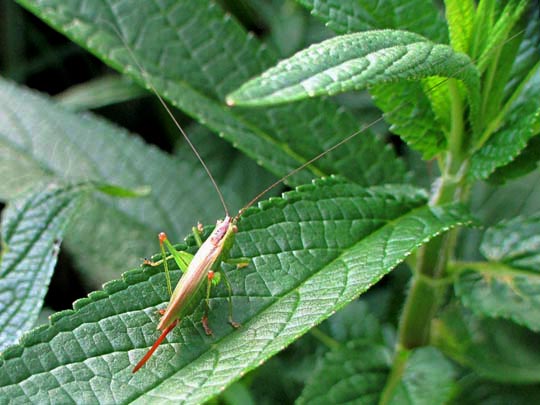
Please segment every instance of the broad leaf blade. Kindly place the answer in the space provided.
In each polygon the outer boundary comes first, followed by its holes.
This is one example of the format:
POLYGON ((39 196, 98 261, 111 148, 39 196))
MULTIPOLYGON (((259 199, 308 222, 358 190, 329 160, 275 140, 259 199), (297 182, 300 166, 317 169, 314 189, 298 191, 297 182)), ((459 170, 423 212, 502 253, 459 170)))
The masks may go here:
MULTIPOLYGON (((54 27, 94 53, 108 64, 132 77, 149 88, 153 87, 166 99, 223 137, 276 175, 283 176, 336 143, 345 136, 359 129, 360 125, 352 116, 329 101, 312 100, 285 107, 252 111, 227 108, 223 103, 224 96, 243 82, 277 61, 275 56, 210 0, 191 1, 186 0, 157 3, 140 0, 117 0, 106 2, 93 2, 87 7, 79 7, 78 2, 67 3, 62 0, 21 0, 22 4, 29 8, 54 27)), ((310 181, 313 177, 339 173, 361 183, 369 179, 357 165, 342 167, 338 173, 329 158, 320 161, 290 178, 290 184, 297 185, 310 181)), ((342 148, 333 155, 333 161, 355 163, 354 152, 361 142, 354 139, 347 148, 342 148)), ((372 134, 367 134, 377 149, 371 154, 387 156, 391 152, 372 134)), ((403 165, 399 162, 394 170, 383 172, 393 174, 391 181, 396 181, 396 173, 403 173, 403 165)))
POLYGON ((2 252, 0 264, 0 351, 17 341, 21 334, 34 326, 42 306, 56 262, 59 248, 65 231, 80 203, 85 190, 84 186, 71 186, 65 187, 47 186, 25 197, 10 203, 2 214, 2 252))
MULTIPOLYGON (((440 12, 429 2, 418 0, 397 1, 393 0, 359 2, 355 0, 324 0, 320 1, 300 0, 314 15, 322 19, 328 27, 340 34, 366 30, 387 28, 402 29, 419 33, 435 42, 448 43, 447 27, 440 12)), ((389 84, 381 84, 373 87, 370 91, 377 106, 385 112, 385 120, 391 124, 391 131, 401 136, 410 147, 422 153, 425 160, 429 160, 446 148, 446 140, 441 130, 441 124, 433 113, 430 101, 426 96, 426 86, 415 82, 398 82, 389 84)))
POLYGON ((56 315, 51 326, 39 329, 30 334, 17 346, 5 352, 0 370, 1 393, 10 397, 37 401, 50 390, 55 390, 62 379, 69 378, 74 384, 63 384, 59 401, 81 391, 90 402, 98 397, 102 402, 157 401, 199 403, 211 397, 247 371, 254 368, 373 285, 418 246, 446 229, 468 221, 466 211, 460 206, 426 207, 424 193, 405 187, 378 187, 364 189, 349 183, 328 180, 287 193, 284 199, 273 199, 250 211, 242 218, 232 255, 250 257, 252 264, 247 268, 227 271, 234 288, 235 319, 244 325, 235 331, 225 322, 227 311, 225 287, 218 289, 212 298, 210 319, 215 335, 207 338, 199 327, 203 304, 175 330, 145 367, 134 376, 130 371, 156 337, 156 308, 168 300, 163 274, 156 268, 128 272, 123 280, 109 283, 104 290, 78 302, 74 311, 56 315), (39 392, 21 388, 27 384, 43 386, 39 392))
POLYGON ((417 80, 423 77, 437 76, 458 78, 466 84, 473 109, 478 109, 479 76, 471 61, 466 55, 454 52, 449 46, 432 43, 422 36, 405 31, 393 30, 380 30, 339 36, 310 47, 281 62, 258 77, 244 84, 227 98, 229 104, 248 105, 268 105, 289 102, 322 95, 332 95, 347 91, 363 89, 373 85, 404 80, 417 80))
POLYGON ((354 0, 296 0, 308 9, 314 15, 323 20, 328 27, 337 33, 341 34, 362 31, 391 28, 396 29, 401 29, 418 33, 434 41, 447 43, 447 28, 440 12, 433 3, 420 0, 365 0, 361 2, 354 0))

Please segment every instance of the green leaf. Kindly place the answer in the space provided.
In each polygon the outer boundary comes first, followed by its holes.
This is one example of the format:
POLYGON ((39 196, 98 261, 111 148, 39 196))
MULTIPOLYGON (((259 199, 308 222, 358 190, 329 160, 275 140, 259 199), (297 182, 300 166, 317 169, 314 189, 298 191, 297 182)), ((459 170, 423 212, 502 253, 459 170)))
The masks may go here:
POLYGON ((453 49, 459 52, 467 53, 471 42, 475 10, 475 4, 473 0, 445 0, 445 12, 448 23, 450 34, 450 43, 453 49))
MULTIPOLYGON (((505 5, 504 9, 501 10, 497 20, 494 25, 490 20, 489 24, 479 24, 474 28, 479 31, 483 31, 485 35, 481 43, 481 50, 480 54, 476 53, 471 54, 477 61, 477 65, 480 72, 484 72, 485 68, 491 63, 495 49, 508 37, 510 32, 524 12, 529 4, 529 0, 510 0, 505 5)), ((481 14, 479 10, 476 15, 481 14)))
POLYGON ((517 269, 536 272, 540 272, 540 214, 536 214, 528 217, 518 217, 508 221, 504 221, 486 231, 480 250, 490 262, 498 262, 517 269))
POLYGON ((360 90, 373 85, 401 80, 410 80, 433 76, 454 77, 463 81, 467 86, 473 109, 478 108, 479 76, 474 66, 466 55, 453 52, 449 46, 432 43, 422 36, 410 32, 395 30, 380 30, 339 36, 310 47, 281 62, 258 77, 249 81, 227 97, 228 103, 232 105, 266 105, 282 103, 323 95, 332 95, 351 90, 360 90))
MULTIPOLYGON (((20 344, 4 352, 0 369, 0 394, 15 399, 37 402, 54 392, 59 403, 75 397, 91 402, 98 398, 102 402, 156 401, 165 398, 172 402, 199 403, 211 397, 247 371, 254 368, 375 284, 417 247, 436 235, 454 226, 469 222, 467 210, 459 205, 436 207, 427 206, 424 192, 408 187, 374 187, 365 189, 350 183, 328 179, 286 194, 282 199, 273 199, 249 210, 238 224, 239 230, 231 255, 251 257, 251 265, 243 269, 227 269, 232 285, 235 317, 243 326, 235 331, 227 323, 226 289, 222 286, 212 295, 210 320, 215 337, 206 337, 198 324, 204 305, 200 304, 193 315, 184 320, 141 371, 134 375, 130 371, 156 337, 156 309, 168 300, 163 274, 159 268, 134 270, 75 304, 74 310, 56 314, 50 326, 37 329, 25 337, 20 344), (31 386, 41 386, 40 390, 33 390, 31 386)), ((179 271, 173 271, 173 277, 179 277, 179 271)))
POLYGON ((538 308, 540 287, 540 274, 532 274, 495 263, 490 263, 482 266, 483 270, 476 268, 463 271, 460 275, 455 285, 456 293, 460 298, 463 304, 477 313, 486 316, 495 318, 499 317, 510 319, 535 331, 540 331, 540 321, 538 308))
POLYGON ((307 8, 312 14, 323 20, 328 27, 339 34, 380 29, 401 29, 418 33, 436 42, 447 43, 447 28, 440 12, 433 3, 420 0, 365 0, 361 2, 354 0, 296 0, 307 8))
POLYGON ((424 347, 412 351, 406 362, 399 382, 388 399, 389 404, 403 405, 404 404, 418 405, 441 404, 448 403, 456 387, 454 382, 455 372, 453 364, 447 359, 436 349, 432 347, 424 347))
POLYGON ((47 186, 18 199, 9 204, 3 213, 1 226, 2 232, 2 252, 0 266, 0 350, 16 342, 22 333, 34 326, 41 309, 57 259, 58 252, 65 230, 79 206, 86 189, 82 186, 47 186))
POLYGON ((525 149, 527 144, 532 137, 540 133, 540 101, 536 96, 540 90, 540 70, 528 83, 519 100, 516 101, 509 113, 505 124, 499 131, 492 135, 486 143, 472 156, 469 177, 476 179, 484 179, 490 176, 497 168, 505 166, 511 162, 525 149))
MULTIPOLYGON (((494 225, 504 219, 511 219, 517 216, 528 216, 538 214, 538 202, 540 198, 540 183, 538 179, 540 175, 540 169, 536 170, 521 178, 508 182, 502 186, 495 186, 491 184, 483 182, 479 182, 474 185, 471 202, 472 211, 476 217, 480 219, 483 224, 490 225, 494 225), (520 199, 515 197, 520 195, 520 199)), ((480 241, 474 245, 479 246, 480 241)))
POLYGON ((341 404, 359 402, 369 404, 374 404, 378 402, 379 394, 383 388, 391 365, 392 353, 387 347, 381 345, 369 344, 364 341, 357 341, 347 344, 339 349, 328 352, 320 363, 305 387, 301 397, 297 400, 297 404, 341 404))
POLYGON ((505 405, 509 404, 518 405, 526 405, 540 402, 540 387, 537 385, 515 385, 495 383, 478 377, 474 375, 469 375, 460 381, 461 389, 459 393, 452 403, 462 405, 476 405, 480 404, 493 405, 505 405))
POLYGON ((534 135, 530 140, 524 150, 511 162, 504 166, 499 168, 492 174, 490 176, 488 180, 491 183, 499 185, 511 180, 524 176, 537 169, 540 161, 540 137, 534 135))
MULTIPOLYGON (((147 87, 155 90, 174 105, 222 136, 236 147, 278 176, 284 176, 344 137, 358 130, 361 126, 353 116, 330 101, 312 100, 289 106, 253 111, 227 108, 222 101, 226 94, 250 78, 276 62, 277 57, 210 0, 182 0, 173 2, 168 6, 142 0, 116 0, 105 2, 94 2, 88 7, 79 7, 78 2, 68 3, 62 0, 21 0, 22 4, 34 12, 48 23, 94 53, 105 62, 147 87)), ((323 176, 338 173, 355 181, 364 182, 368 179, 355 153, 361 143, 359 139, 349 142, 348 146, 289 178, 289 184, 296 185, 308 182, 315 176, 323 176), (331 161, 343 162, 340 171, 335 171, 331 161)), ((371 151, 371 155, 388 157, 395 170, 384 170, 382 175, 391 173, 390 182, 395 182, 397 175, 404 173, 403 166, 374 134, 365 134, 376 149, 371 151)))
MULTIPOLYGON (((0 175, 5 181, 0 182, 0 195, 4 200, 40 184, 53 181, 67 183, 95 182, 118 185, 125 189, 136 189, 142 186, 150 186, 153 192, 145 198, 118 199, 104 195, 86 200, 82 206, 77 225, 67 232, 65 244, 87 276, 93 276, 91 282, 99 284, 117 276, 127 266, 139 265, 141 257, 150 255, 158 244, 155 237, 159 231, 166 230, 175 241, 198 221, 213 222, 223 211, 208 180, 195 159, 182 161, 175 159, 122 130, 90 114, 76 115, 57 106, 48 99, 4 81, 0 81, 0 175), (190 173, 179 182, 178 173, 190 173)), ((228 201, 235 202, 241 193, 237 190, 223 189, 228 201)), ((242 201, 246 201, 258 189, 244 193, 242 201)), ((253 164, 249 170, 257 172, 253 164)))
POLYGON ((376 316, 372 313, 364 300, 352 302, 329 319, 320 327, 326 327, 330 336, 334 339, 343 343, 355 340, 362 340, 377 343, 385 343, 385 341, 381 325, 376 316))
POLYGON ((516 63, 513 64, 510 79, 505 88, 506 94, 511 96, 521 84, 527 81, 531 71, 537 70, 538 60, 538 55, 540 52, 540 19, 533 17, 540 12, 540 5, 532 3, 530 11, 531 18, 524 18, 523 27, 524 31, 522 40, 520 42, 516 63))
POLYGON ((328 352, 320 363, 307 384, 297 403, 305 404, 354 403, 360 401, 367 404, 385 403, 394 404, 413 404, 418 405, 448 402, 454 388, 454 372, 453 365, 437 350, 431 347, 421 348, 411 352, 402 371, 399 382, 393 389, 390 395, 381 400, 380 394, 386 385, 392 363, 392 354, 389 348, 378 344, 362 341, 352 341, 338 349, 328 352))
POLYGON ((91 183, 92 187, 101 192, 108 195, 121 198, 136 198, 148 196, 151 192, 151 187, 145 186, 129 189, 114 185, 99 182, 95 182, 91 183))
POLYGON ((477 318, 462 308, 455 307, 447 310, 439 320, 435 321, 432 330, 432 342, 438 347, 449 357, 465 366, 470 368, 483 377, 500 382, 521 384, 536 383, 540 382, 540 352, 537 345, 538 335, 525 328, 520 327, 513 323, 501 320, 486 319, 482 320, 477 318))
POLYGON ((489 228, 486 232, 480 249, 490 262, 476 264, 460 274, 455 286, 456 292, 465 306, 472 309, 476 313, 491 317, 500 317, 510 319, 537 332, 540 331, 540 258, 540 214, 527 218, 521 217, 502 222, 495 227, 489 228))
POLYGON ((371 91, 374 101, 379 108, 385 112, 384 119, 391 124, 390 130, 394 133, 400 135, 409 147, 420 152, 424 160, 432 159, 437 154, 447 149, 447 142, 440 123, 432 110, 430 101, 425 92, 421 83, 407 82, 399 82, 386 85, 384 84, 375 86, 371 91), (403 103, 403 100, 415 100, 415 102, 403 103))

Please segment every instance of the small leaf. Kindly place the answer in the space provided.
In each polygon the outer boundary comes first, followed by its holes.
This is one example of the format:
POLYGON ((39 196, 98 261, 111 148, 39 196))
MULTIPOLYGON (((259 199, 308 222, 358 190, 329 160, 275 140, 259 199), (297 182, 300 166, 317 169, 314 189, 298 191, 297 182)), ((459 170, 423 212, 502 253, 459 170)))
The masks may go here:
POLYGON ((97 190, 103 193, 116 197, 127 198, 131 198, 144 197, 150 195, 151 191, 151 186, 143 186, 131 188, 125 188, 120 186, 98 182, 94 182, 93 187, 97 190))
POLYGON ((23 198, 16 200, 9 204, 3 213, 2 224, 2 252, 0 264, 0 351, 17 341, 20 335, 34 325, 40 312, 57 259, 60 244, 66 228, 70 222, 85 193, 85 187, 77 186, 60 187, 56 186, 47 186, 23 198))
POLYGON ((540 330, 540 214, 527 218, 519 217, 509 221, 502 222, 498 225, 487 230, 480 249, 489 261, 470 268, 460 273, 455 285, 456 292, 465 306, 471 309, 478 314, 491 317, 500 317, 510 319, 537 332, 540 330))
POLYGON ((480 319, 471 314, 463 308, 456 306, 447 310, 440 319, 435 321, 432 330, 432 341, 436 347, 440 348, 448 357, 473 370, 481 376, 503 383, 527 384, 540 382, 540 352, 538 348, 538 335, 525 328, 504 320, 480 319))
POLYGON ((454 380, 455 376, 455 372, 453 364, 447 359, 436 349, 432 347, 424 347, 412 351, 406 362, 399 382, 388 399, 389 404, 401 405, 405 404, 418 405, 442 404, 448 403, 456 387, 454 380))
MULTIPOLYGON (((169 300, 163 274, 157 267, 127 272, 121 280, 110 282, 104 288, 75 303, 74 309, 53 316, 51 325, 36 329, 15 346, 4 352, 0 367, 0 395, 24 401, 39 402, 55 392, 58 402, 67 401, 82 392, 89 403, 98 399, 106 403, 138 401, 146 403, 167 397, 170 402, 201 403, 216 394, 247 371, 256 367, 371 287, 422 243, 452 227, 470 222, 467 210, 459 205, 428 207, 425 192, 409 187, 374 187, 365 189, 356 185, 334 179, 325 179, 265 202, 247 211, 238 224, 239 231, 230 256, 251 258, 251 264, 244 269, 226 268, 232 287, 236 320, 242 323, 242 328, 234 329, 227 324, 227 292, 224 286, 217 288, 210 301, 212 309, 209 320, 215 335, 208 338, 198 325, 204 309, 204 302, 179 325, 142 370, 133 376, 131 369, 156 338, 156 308, 169 300), (40 390, 22 390, 21 386, 30 379, 40 390)), ((179 277, 179 271, 172 271, 173 277, 179 277)))
POLYGON ((477 110, 479 93, 479 76, 473 64, 466 55, 454 52, 449 46, 432 43, 422 36, 410 32, 395 30, 380 30, 339 36, 311 46, 263 73, 260 77, 251 80, 227 97, 229 105, 268 105, 289 102, 315 96, 332 95, 347 91, 364 89, 369 86, 401 80, 417 80, 421 78, 433 76, 454 77, 463 81, 467 86, 473 110, 477 110))
POLYGON ((384 387, 391 364, 392 354, 388 348, 381 345, 369 344, 364 341, 351 342, 340 349, 328 352, 311 377, 297 402, 299 404, 335 404, 352 403, 356 401, 368 404, 374 404, 378 402, 379 394, 384 387))
POLYGON ((63 106, 68 109, 75 111, 81 111, 103 107, 113 104, 130 100, 147 95, 146 91, 139 86, 123 77, 110 75, 101 77, 85 83, 70 87, 69 89, 55 96, 55 99, 63 106))

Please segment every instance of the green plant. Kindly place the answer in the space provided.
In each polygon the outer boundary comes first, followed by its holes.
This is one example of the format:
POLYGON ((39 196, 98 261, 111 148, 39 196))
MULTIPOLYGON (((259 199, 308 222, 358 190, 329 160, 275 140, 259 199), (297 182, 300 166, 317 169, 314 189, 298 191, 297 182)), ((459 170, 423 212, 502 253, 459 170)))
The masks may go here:
MULTIPOLYGON (((244 325, 236 331, 227 325, 226 288, 218 288, 212 299, 211 321, 215 335, 207 338, 200 328, 202 305, 171 333, 168 341, 139 373, 132 375, 131 368, 156 337, 157 307, 169 299, 160 268, 134 269, 75 303, 74 309, 52 315, 50 323, 32 330, 3 352, 0 367, 0 397, 32 402, 201 402, 211 398, 308 332, 289 352, 253 372, 222 394, 225 401, 257 400, 269 385, 273 396, 291 380, 304 384, 298 403, 330 403, 363 398, 366 402, 411 403, 475 402, 493 397, 509 401, 540 399, 537 335, 540 325, 538 308, 538 229, 537 198, 525 199, 514 190, 535 187, 540 116, 539 33, 538 7, 527 1, 445 1, 446 21, 431 1, 298 1, 339 35, 277 64, 277 52, 254 37, 212 1, 108 1, 22 0, 18 2, 111 66, 145 86, 152 86, 169 102, 227 140, 246 155, 226 155, 223 144, 201 146, 231 205, 239 207, 271 181, 251 160, 281 177, 359 129, 360 125, 352 113, 334 100, 318 97, 368 88, 392 129, 410 147, 400 157, 370 128, 286 180, 294 190, 249 210, 241 219, 231 257, 246 256, 253 262, 247 269, 226 268, 234 288, 235 318, 244 325), (386 283, 359 302, 355 300, 404 261, 411 269, 393 272, 386 283), (431 170, 437 178, 430 194, 414 184, 423 182, 431 170), (245 175, 256 172, 265 180, 245 185, 245 175), (486 229, 480 242, 478 229, 456 228, 476 224, 486 229), (136 63, 114 30, 118 30, 135 55, 136 63), (420 165, 418 154, 437 163, 420 165), (404 302, 394 296, 406 290, 404 302), (321 323, 349 303, 343 311, 321 323)), ((160 229, 179 239, 198 219, 210 223, 222 215, 216 196, 188 150, 169 156, 95 116, 75 114, 45 98, 4 80, 0 80, 0 147, 1 197, 9 203, 2 221, 1 335, 3 348, 14 343, 20 333, 29 329, 38 315, 62 237, 80 270, 96 280, 115 278, 155 246, 155 235, 160 229), (132 197, 130 190, 149 185, 149 195, 132 197)), ((195 242, 188 238, 183 247, 193 252, 195 242)), ((297 387, 284 394, 290 401, 297 387)))

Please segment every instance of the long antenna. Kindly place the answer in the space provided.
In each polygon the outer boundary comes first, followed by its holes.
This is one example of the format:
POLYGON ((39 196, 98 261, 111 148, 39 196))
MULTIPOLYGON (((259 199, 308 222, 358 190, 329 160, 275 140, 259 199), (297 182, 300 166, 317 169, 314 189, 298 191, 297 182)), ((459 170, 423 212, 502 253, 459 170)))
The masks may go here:
MULTIPOLYGON (((235 220, 239 218, 245 211, 253 205, 261 198, 271 190, 282 183, 287 179, 300 171, 327 154, 333 151, 357 136, 380 122, 385 118, 383 114, 373 121, 365 125, 360 129, 354 132, 343 139, 326 150, 313 157, 281 178, 272 183, 250 200, 244 207, 240 209, 238 213, 235 217, 235 220)), ((497 47, 493 48, 491 52, 505 45, 525 31, 524 28, 510 37, 497 47)), ((426 90, 427 95, 428 94, 454 77, 447 77, 447 78, 435 84, 426 90)), ((405 101, 386 114, 390 115, 400 110, 409 104, 413 104, 413 101, 405 101)), ((455 73, 458 73, 467 67, 463 67, 455 73)))
POLYGON ((176 127, 180 132, 187 143, 201 164, 209 178, 218 196, 227 217, 229 216, 229 211, 222 193, 216 182, 214 177, 198 151, 174 115, 169 107, 161 96, 160 96, 152 82, 149 75, 139 62, 134 53, 131 47, 127 44, 126 40, 118 28, 106 20, 101 20, 113 29, 129 53, 132 60, 137 66, 142 74, 146 79, 146 83, 158 99, 173 122, 176 127))

